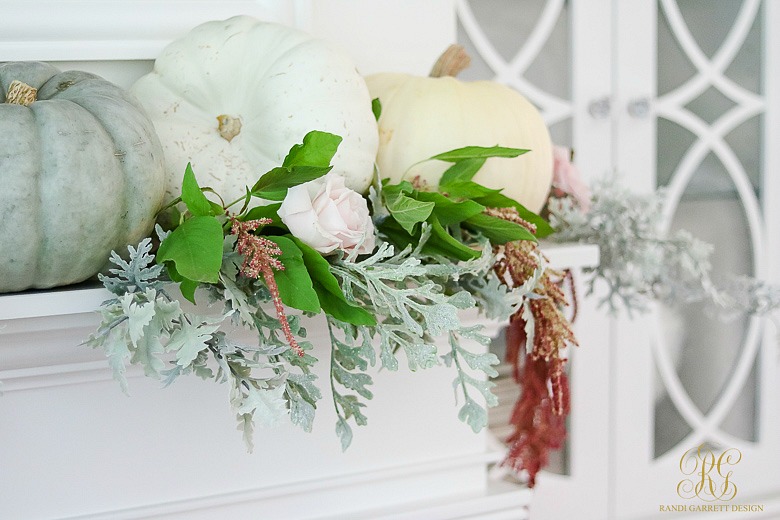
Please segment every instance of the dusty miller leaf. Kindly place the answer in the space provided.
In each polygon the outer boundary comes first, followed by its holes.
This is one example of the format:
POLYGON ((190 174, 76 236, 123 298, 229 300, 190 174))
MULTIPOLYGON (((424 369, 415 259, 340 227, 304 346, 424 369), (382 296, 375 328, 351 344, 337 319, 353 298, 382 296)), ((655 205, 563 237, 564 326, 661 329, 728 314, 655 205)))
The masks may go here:
POLYGON ((206 321, 196 324, 186 322, 182 323, 181 328, 175 331, 172 335, 166 347, 166 350, 175 352, 176 361, 179 366, 188 366, 196 357, 200 351, 208 348, 208 341, 212 339, 212 334, 218 330, 221 323, 221 319, 216 323, 206 321))

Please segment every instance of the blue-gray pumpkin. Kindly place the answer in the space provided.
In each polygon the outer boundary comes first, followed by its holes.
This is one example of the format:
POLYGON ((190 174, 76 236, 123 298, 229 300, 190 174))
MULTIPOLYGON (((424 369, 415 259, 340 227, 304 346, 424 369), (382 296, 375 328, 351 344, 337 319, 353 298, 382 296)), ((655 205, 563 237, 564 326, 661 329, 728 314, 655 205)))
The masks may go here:
POLYGON ((127 244, 135 244, 150 232, 164 195, 164 156, 153 126, 138 102, 123 89, 93 74, 77 71, 62 72, 48 64, 36 62, 11 62, 0 65, 0 293, 73 284, 94 276, 105 264, 112 249, 123 250, 127 244))

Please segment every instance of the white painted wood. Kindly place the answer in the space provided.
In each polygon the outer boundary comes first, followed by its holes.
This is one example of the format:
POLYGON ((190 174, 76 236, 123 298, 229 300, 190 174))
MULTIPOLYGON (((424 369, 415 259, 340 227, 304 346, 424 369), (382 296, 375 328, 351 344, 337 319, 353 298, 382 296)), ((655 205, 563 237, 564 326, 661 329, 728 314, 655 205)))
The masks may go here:
POLYGON ((381 72, 400 72, 426 76, 441 53, 456 40, 454 0, 428 0, 421 2, 414 0, 373 0, 369 2, 354 0, 312 0, 313 11, 311 32, 316 35, 342 44, 354 59, 360 72, 365 75, 381 72))
POLYGON ((217 2, 208 2, 193 0, 106 0, 67 0, 19 1, 3 0, 0 4, 3 13, 0 36, 0 61, 24 61, 28 60, 47 61, 147 60, 155 58, 166 44, 202 22, 243 14, 292 26, 296 26, 296 13, 292 2, 268 0, 228 0, 217 2))
MULTIPOLYGON (((664 344, 665 315, 656 310, 653 317, 616 321, 613 349, 615 371, 614 394, 615 435, 613 469, 615 477, 613 519, 655 518, 660 504, 689 503, 678 496, 674 488, 681 479, 679 459, 686 450, 707 440, 740 449, 744 455, 732 478, 740 487, 739 503, 763 503, 780 492, 777 482, 764 478, 780 464, 780 450, 776 442, 779 434, 776 408, 778 388, 776 356, 766 354, 777 349, 758 318, 751 321, 743 344, 732 346, 741 352, 728 381, 713 407, 703 414, 692 401, 677 374, 669 345, 664 344), (654 454, 655 402, 654 382, 657 372, 679 412, 694 430, 674 448, 657 459, 654 454), (725 433, 720 425, 732 409, 757 356, 760 361, 758 394, 758 442, 752 443, 725 433)), ((724 136, 759 112, 769 121, 777 121, 777 90, 766 89, 763 97, 749 92, 724 75, 740 49, 755 17, 761 12, 776 15, 774 2, 749 1, 741 3, 739 14, 712 58, 706 56, 694 39, 680 11, 679 2, 646 0, 641 2, 617 3, 617 90, 623 101, 647 96, 651 110, 644 119, 616 113, 617 166, 634 189, 651 190, 656 184, 656 156, 665 152, 656 149, 655 118, 669 119, 692 131, 698 140, 685 154, 670 184, 665 216, 668 224, 693 174, 706 154, 712 151, 723 164, 736 189, 748 222, 754 274, 762 279, 777 280, 767 266, 774 257, 769 247, 777 248, 777 216, 769 206, 780 194, 775 176, 764 169, 761 205, 746 173, 724 136), (695 76, 659 99, 655 93, 657 60, 664 58, 656 55, 658 9, 664 9, 673 33, 688 58, 698 70, 695 76), (738 103, 712 124, 703 121, 685 106, 704 92, 711 84, 738 103)), ((776 76, 777 47, 770 39, 764 42, 767 81, 776 76)), ((765 145, 764 167, 777 159, 774 147, 765 145)), ((764 143, 771 143, 773 126, 765 126, 764 143)))
MULTIPOLYGON (((318 363, 317 371, 324 394, 313 434, 307 434, 288 424, 274 429, 258 429, 255 454, 247 455, 228 405, 227 387, 189 377, 181 379, 168 389, 142 376, 130 379, 131 397, 123 397, 104 360, 100 378, 98 362, 65 362, 71 354, 78 360, 85 351, 98 360, 102 355, 76 343, 94 329, 95 315, 74 314, 66 327, 61 323, 50 333, 42 325, 37 332, 4 331, 0 338, 1 376, 9 388, 0 401, 3 470, 0 474, 0 510, 10 518, 142 518, 147 516, 205 518, 236 512, 246 515, 259 509, 273 518, 300 518, 333 514, 478 492, 486 487, 486 464, 497 459, 485 451, 484 433, 476 435, 459 422, 450 383, 455 373, 443 367, 422 373, 373 371, 375 398, 367 412, 370 426, 356 430, 353 446, 343 455, 333 430, 335 419, 327 390, 327 363, 318 363), (43 501, 36 489, 47 489, 43 501)), ((316 339, 328 336, 321 319, 307 326, 317 348, 314 355, 327 360, 328 347, 316 339)), ((49 322, 47 316, 26 320, 28 329, 35 329, 30 321, 49 322)), ((251 333, 242 338, 251 342, 251 333)))
POLYGON ((605 312, 597 307, 595 298, 585 298, 585 274, 579 268, 573 272, 579 300, 577 317, 574 325, 574 332, 581 346, 569 349, 571 404, 571 412, 567 428, 568 442, 568 469, 565 476, 542 471, 535 488, 530 510, 533 520, 556 520, 564 518, 576 518, 580 520, 604 520, 608 513, 608 462, 612 432, 607 429, 610 419, 610 393, 609 319, 605 312))
POLYGON ((573 145, 576 163, 588 182, 612 174, 614 147, 612 136, 612 116, 615 104, 612 91, 613 71, 612 54, 614 29, 612 15, 613 2, 609 0, 570 0, 571 26, 573 129, 573 145), (600 119, 593 116, 590 111, 591 104, 604 99, 608 100, 610 107, 606 117, 600 119))

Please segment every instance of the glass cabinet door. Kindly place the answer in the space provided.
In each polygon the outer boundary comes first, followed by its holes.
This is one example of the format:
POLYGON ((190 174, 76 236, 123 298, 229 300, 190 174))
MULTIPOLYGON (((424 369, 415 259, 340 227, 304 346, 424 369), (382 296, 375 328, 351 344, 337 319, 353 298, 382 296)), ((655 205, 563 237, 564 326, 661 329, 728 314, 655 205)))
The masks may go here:
MULTIPOLYGON (((771 237, 777 235, 780 222, 770 214, 777 203, 776 147, 769 138, 777 132, 777 47, 769 44, 770 22, 778 16, 772 2, 753 0, 714 2, 699 0, 652 0, 639 7, 618 4, 618 27, 634 25, 642 17, 643 31, 619 34, 618 92, 623 105, 617 119, 617 148, 639 148, 640 162, 626 153, 619 156, 617 171, 637 178, 635 186, 666 189, 664 224, 668 230, 684 229, 713 246, 712 267, 714 283, 725 286, 741 274, 776 281, 777 245, 771 237), (640 102, 645 109, 640 114, 636 109, 640 102)), ((660 504, 705 504, 703 496, 689 496, 676 486, 685 480, 683 455, 702 444, 716 455, 735 448, 743 455, 732 476, 739 485, 739 503, 751 503, 749 498, 778 490, 779 484, 766 479, 780 464, 777 415, 776 332, 766 320, 735 315, 725 321, 717 310, 701 304, 660 305, 640 323, 620 323, 616 352, 618 382, 616 415, 634 413, 646 428, 621 430, 616 447, 617 475, 630 474, 634 479, 617 478, 616 518, 631 518, 659 510, 660 504), (629 373, 645 386, 639 394, 619 396, 629 373)))

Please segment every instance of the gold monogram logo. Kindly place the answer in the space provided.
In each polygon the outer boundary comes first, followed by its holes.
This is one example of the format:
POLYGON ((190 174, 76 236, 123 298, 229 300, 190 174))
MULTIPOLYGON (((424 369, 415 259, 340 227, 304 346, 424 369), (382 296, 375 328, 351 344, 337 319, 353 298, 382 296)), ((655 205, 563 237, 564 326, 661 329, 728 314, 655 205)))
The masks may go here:
POLYGON ((737 493, 737 487, 733 481, 731 467, 739 463, 742 458, 742 453, 736 448, 727 449, 717 454, 715 449, 702 444, 685 452, 680 460, 680 469, 683 474, 692 478, 681 480, 677 486, 677 494, 684 499, 692 499, 696 497, 707 502, 718 501, 728 501, 734 499, 737 493))

